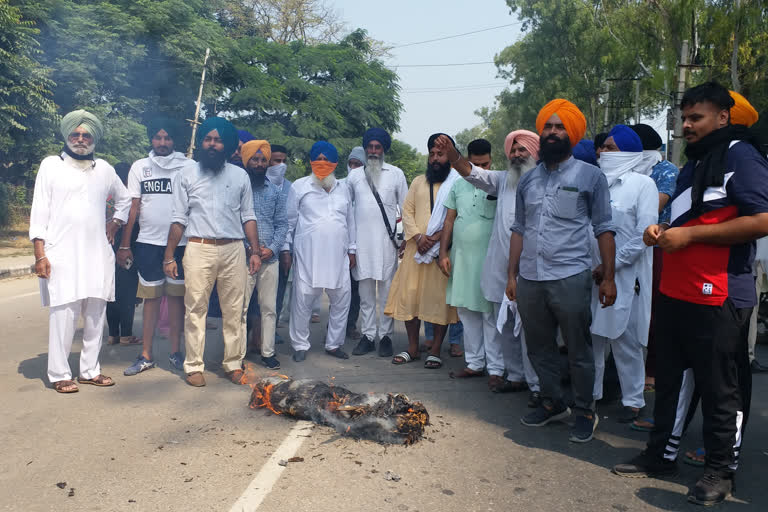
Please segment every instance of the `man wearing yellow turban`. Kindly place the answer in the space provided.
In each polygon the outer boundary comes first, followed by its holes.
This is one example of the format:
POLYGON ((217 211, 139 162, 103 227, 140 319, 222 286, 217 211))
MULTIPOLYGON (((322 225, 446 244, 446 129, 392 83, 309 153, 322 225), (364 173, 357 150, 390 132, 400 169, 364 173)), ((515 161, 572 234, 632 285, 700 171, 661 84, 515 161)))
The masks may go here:
POLYGON ((759 114, 745 97, 737 92, 733 91, 729 91, 730 96, 734 101, 734 106, 730 108, 730 121, 732 125, 743 125, 749 128, 759 120, 759 114))
POLYGON ((509 300, 516 301, 523 325, 530 360, 540 380, 542 405, 520 421, 526 426, 539 426, 568 417, 571 411, 563 402, 556 337, 559 328, 567 345, 574 395, 576 418, 570 434, 572 442, 586 442, 592 439, 597 422, 592 392, 594 385, 595 371, 590 330, 591 319, 592 259, 589 240, 590 229, 597 240, 602 264, 595 270, 594 279, 599 284, 598 295, 602 307, 611 307, 616 297, 614 278, 615 244, 609 192, 606 177, 596 166, 572 158, 572 148, 585 136, 586 120, 575 104, 563 99, 556 99, 544 106, 537 116, 536 127, 540 137, 539 164, 520 179, 517 189, 515 216, 510 243, 510 255, 506 295, 509 300))
POLYGON ((127 220, 131 201, 128 192, 112 166, 102 159, 94 159, 93 152, 103 134, 101 122, 92 114, 83 110, 68 113, 61 121, 60 130, 66 144, 62 153, 43 159, 37 174, 30 217, 29 235, 34 244, 35 271, 40 280, 42 305, 50 307, 49 324, 48 379, 58 393, 76 393, 79 387, 73 380, 68 358, 79 317, 84 317, 83 344, 80 356, 78 383, 112 387, 114 380, 101 374, 99 359, 107 301, 114 301, 115 259, 111 245, 116 231, 127 220), (104 212, 108 196, 115 198, 115 212, 113 218, 107 222, 104 212))

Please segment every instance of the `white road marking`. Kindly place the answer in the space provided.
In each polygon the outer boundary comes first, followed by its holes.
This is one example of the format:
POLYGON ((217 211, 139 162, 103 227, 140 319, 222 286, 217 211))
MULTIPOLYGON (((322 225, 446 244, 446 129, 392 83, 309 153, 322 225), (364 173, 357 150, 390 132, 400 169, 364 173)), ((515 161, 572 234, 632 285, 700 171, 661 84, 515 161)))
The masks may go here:
POLYGON ((281 444, 259 471, 247 488, 231 508, 229 512, 252 512, 257 510, 263 501, 270 492, 285 468, 277 463, 281 460, 286 460, 294 456, 307 437, 305 432, 313 427, 313 423, 308 421, 299 421, 291 430, 281 444))
POLYGON ((35 292, 31 292, 23 294, 16 295, 9 297, 0 298, 0 303, 3 303, 12 301, 20 298, 31 297, 29 296, 39 295, 40 291, 33 291, 35 292))

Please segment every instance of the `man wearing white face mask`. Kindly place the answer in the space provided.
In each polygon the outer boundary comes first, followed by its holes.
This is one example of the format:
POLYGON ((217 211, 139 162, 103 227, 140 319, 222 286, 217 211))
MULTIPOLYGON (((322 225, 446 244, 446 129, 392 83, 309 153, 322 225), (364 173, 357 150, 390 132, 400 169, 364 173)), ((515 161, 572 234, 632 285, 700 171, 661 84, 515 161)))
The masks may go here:
MULTIPOLYGON (((642 238, 645 227, 656 220, 658 215, 658 191, 652 179, 648 177, 653 161, 644 157, 640 138, 631 128, 618 124, 610 132, 601 149, 600 166, 608 181, 611 200, 612 218, 616 228, 615 278, 617 293, 616 302, 612 308, 600 308, 597 298, 597 288, 593 289, 592 313, 593 317, 591 328, 595 361, 594 399, 602 399, 606 348, 610 343, 619 375, 625 412, 619 417, 619 422, 632 422, 645 405, 643 393, 645 375, 644 370, 643 347, 647 344, 651 305, 652 261, 651 249, 644 244, 642 238)), ((594 280, 598 285, 602 280, 603 272, 597 245, 593 243, 594 280)))
MULTIPOLYGON (((284 195, 287 203, 287 197, 290 190, 292 182, 284 177, 287 171, 288 151, 285 146, 275 144, 270 146, 272 150, 270 161, 266 173, 267 179, 277 186, 284 195)), ((276 317, 279 323, 283 305, 283 301, 286 291, 291 264, 291 257, 290 248, 287 243, 282 249, 279 255, 279 271, 276 310, 276 317)), ((284 342, 276 332, 275 339, 276 344, 284 342)))

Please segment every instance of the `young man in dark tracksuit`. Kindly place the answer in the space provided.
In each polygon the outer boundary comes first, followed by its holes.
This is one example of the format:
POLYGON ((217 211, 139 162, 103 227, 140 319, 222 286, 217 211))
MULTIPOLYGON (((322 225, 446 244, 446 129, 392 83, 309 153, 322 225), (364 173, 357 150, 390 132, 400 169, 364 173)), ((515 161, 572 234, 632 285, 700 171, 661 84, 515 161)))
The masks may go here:
POLYGON ((684 385, 684 372, 690 368, 702 401, 704 443, 706 451, 705 473, 687 495, 690 502, 705 505, 719 504, 730 494, 750 398, 751 386, 747 339, 748 321, 756 300, 752 267, 755 254, 755 240, 768 234, 768 162, 747 127, 731 125, 729 111, 734 103, 727 89, 714 82, 688 89, 681 102, 687 162, 680 174, 671 204, 671 224, 652 225, 644 232, 644 243, 661 247, 664 251, 657 325, 658 345, 656 376, 655 426, 645 451, 628 463, 614 466, 615 474, 629 477, 662 476, 675 473, 682 426, 679 415, 685 415, 686 407, 680 401, 684 385))

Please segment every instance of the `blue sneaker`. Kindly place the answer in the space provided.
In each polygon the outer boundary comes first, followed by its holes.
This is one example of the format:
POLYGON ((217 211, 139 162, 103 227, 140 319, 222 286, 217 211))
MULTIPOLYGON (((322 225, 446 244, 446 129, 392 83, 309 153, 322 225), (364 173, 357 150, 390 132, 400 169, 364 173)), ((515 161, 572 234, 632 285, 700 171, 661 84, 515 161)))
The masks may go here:
POLYGON ((280 369, 280 362, 273 356, 269 356, 271 357, 263 357, 261 358, 262 362, 267 368, 271 370, 275 370, 280 369))
POLYGON ((184 356, 180 352, 176 352, 169 355, 169 361, 172 369, 179 371, 183 371, 184 356))
POLYGON ((124 376, 133 376, 144 371, 155 367, 155 363, 139 355, 134 363, 124 371, 124 376))

